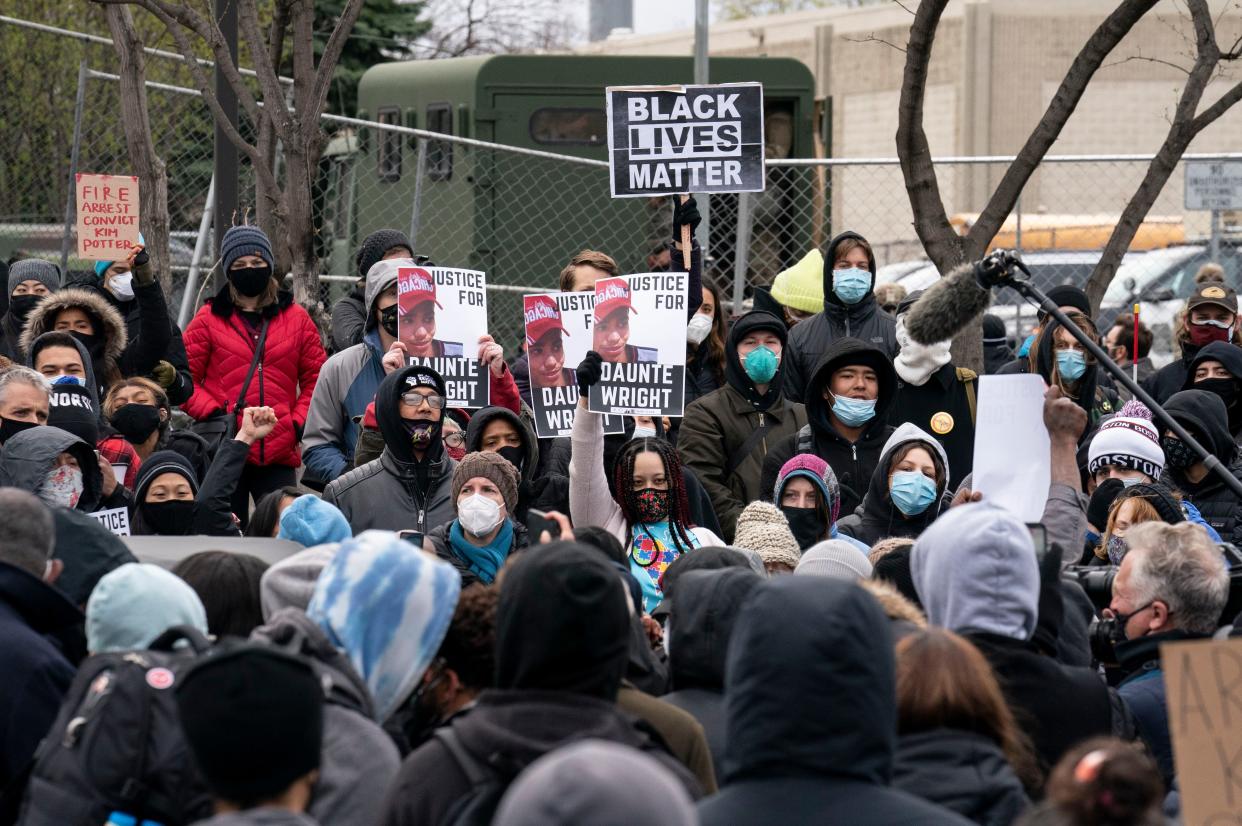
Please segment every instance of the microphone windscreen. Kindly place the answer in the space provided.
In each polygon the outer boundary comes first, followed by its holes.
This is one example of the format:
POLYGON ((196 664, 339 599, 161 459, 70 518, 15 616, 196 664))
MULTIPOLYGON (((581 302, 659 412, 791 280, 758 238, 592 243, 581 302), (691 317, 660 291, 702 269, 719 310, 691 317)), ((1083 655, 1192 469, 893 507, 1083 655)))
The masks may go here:
POLYGON ((973 271, 973 264, 967 263, 957 267, 925 291, 923 295, 905 314, 905 327, 911 339, 921 345, 934 345, 951 339, 974 319, 986 310, 990 302, 990 292, 981 288, 977 283, 973 271))

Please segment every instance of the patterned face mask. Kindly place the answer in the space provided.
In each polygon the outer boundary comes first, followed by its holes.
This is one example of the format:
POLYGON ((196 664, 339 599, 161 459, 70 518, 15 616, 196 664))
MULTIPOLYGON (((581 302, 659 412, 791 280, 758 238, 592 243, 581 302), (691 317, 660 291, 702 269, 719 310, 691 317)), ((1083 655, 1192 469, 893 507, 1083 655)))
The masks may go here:
POLYGON ((38 496, 45 504, 55 507, 75 508, 84 490, 84 483, 82 471, 78 467, 70 465, 59 465, 49 472, 38 492, 38 496))
POLYGON ((1124 537, 1114 535, 1110 535, 1106 547, 1109 560, 1112 565, 1120 565, 1123 558, 1128 551, 1128 545, 1124 537))
POLYGON ((645 523, 661 522, 668 518, 669 510, 669 491, 652 488, 645 488, 637 491, 636 502, 637 515, 640 522, 645 523))

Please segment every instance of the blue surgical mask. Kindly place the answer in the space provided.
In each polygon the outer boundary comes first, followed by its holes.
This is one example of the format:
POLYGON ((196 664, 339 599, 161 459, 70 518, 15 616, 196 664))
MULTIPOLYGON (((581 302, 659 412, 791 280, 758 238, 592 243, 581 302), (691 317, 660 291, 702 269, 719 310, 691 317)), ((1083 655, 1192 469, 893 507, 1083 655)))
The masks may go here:
POLYGON ((833 291, 844 304, 850 305, 857 304, 871 290, 872 276, 868 270, 854 267, 846 269, 833 270, 833 291))
POLYGON ((866 400, 834 395, 834 401, 832 407, 832 412, 840 422, 848 427, 859 427, 873 419, 875 415, 876 400, 866 400))
POLYGON ((1025 338, 1016 355, 1020 358, 1028 357, 1032 345, 1036 337, 1035 333, 1031 333, 1025 338))
POLYGON ((901 471, 893 474, 890 491, 890 495, 895 506, 906 516, 912 516, 923 513, 936 498, 936 484, 922 473, 917 471, 901 471))
POLYGON ((1146 483, 1144 479, 1140 478, 1123 478, 1121 481, 1123 485, 1123 489, 1126 489, 1136 485, 1146 483))
POLYGON ((1085 356, 1077 350, 1061 350, 1056 352, 1057 365, 1059 376, 1068 381, 1076 381, 1084 375, 1087 366, 1085 356))
POLYGON ((774 377, 779 363, 775 352, 765 345, 760 345, 748 353, 743 362, 743 366, 748 377, 757 384, 766 384, 774 377))

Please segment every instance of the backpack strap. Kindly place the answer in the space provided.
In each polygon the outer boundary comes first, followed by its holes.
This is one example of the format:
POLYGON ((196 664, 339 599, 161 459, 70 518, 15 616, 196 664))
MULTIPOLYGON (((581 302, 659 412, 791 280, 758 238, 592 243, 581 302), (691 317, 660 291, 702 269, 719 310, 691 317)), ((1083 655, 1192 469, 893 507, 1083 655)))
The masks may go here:
POLYGON ((965 385, 965 390, 972 423, 973 426, 976 422, 977 401, 976 398, 976 386, 978 374, 974 371, 968 368, 958 367, 956 371, 957 380, 965 385))

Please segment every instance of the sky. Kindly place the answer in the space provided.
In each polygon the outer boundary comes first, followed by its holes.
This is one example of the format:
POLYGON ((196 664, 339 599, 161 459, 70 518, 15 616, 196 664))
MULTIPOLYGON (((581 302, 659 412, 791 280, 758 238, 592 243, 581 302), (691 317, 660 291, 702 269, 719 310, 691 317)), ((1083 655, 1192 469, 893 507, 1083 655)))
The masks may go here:
MULTIPOLYGON (((694 0, 633 0, 634 28, 637 34, 652 34, 666 31, 692 28, 694 19, 694 0)), ((588 0, 575 0, 574 5, 582 33, 586 32, 588 0)))

